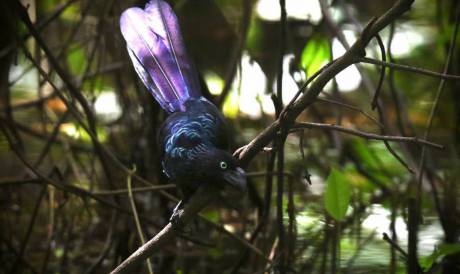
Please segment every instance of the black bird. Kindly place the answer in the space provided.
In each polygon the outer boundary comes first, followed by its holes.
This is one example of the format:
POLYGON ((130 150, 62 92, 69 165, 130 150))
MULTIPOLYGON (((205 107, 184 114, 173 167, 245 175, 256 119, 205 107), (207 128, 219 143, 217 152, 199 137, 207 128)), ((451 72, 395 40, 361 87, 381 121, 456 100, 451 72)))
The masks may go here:
POLYGON ((177 209, 200 187, 206 185, 211 185, 221 189, 228 185, 244 193, 246 186, 246 176, 244 171, 228 151, 229 142, 228 138, 229 134, 224 118, 216 106, 201 95, 196 72, 188 59, 176 16, 169 5, 161 0, 151 0, 143 10, 136 7, 130 8, 123 13, 120 20, 121 31, 127 43, 128 52, 138 75, 152 95, 169 115, 162 126, 159 135, 159 145, 162 152, 162 159, 163 170, 167 177, 179 187, 183 194, 183 200, 176 206, 172 218, 174 218, 177 209))

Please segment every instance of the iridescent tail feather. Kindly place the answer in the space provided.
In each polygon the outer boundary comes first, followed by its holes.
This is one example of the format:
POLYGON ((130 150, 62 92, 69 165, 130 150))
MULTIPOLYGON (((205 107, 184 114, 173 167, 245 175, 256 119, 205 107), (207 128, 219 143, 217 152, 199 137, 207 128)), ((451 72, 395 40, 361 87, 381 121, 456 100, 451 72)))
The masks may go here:
POLYGON ((195 71, 190 62, 186 53, 185 46, 181 34, 177 18, 170 6, 162 0, 152 0, 146 6, 144 10, 136 7, 125 10, 120 19, 120 26, 122 34, 127 44, 128 52, 137 73, 142 81, 149 91, 163 108, 168 112, 185 111, 184 103, 190 98, 199 98, 201 95, 195 71))

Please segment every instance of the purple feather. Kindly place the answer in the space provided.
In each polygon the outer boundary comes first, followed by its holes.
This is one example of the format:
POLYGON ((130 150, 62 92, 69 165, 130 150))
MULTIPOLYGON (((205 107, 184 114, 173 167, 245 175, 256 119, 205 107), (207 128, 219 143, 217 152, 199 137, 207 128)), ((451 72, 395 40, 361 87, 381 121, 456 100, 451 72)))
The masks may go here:
POLYGON ((144 10, 136 7, 128 9, 121 15, 120 22, 120 26, 123 36, 127 43, 128 52, 130 56, 137 73, 149 91, 164 109, 170 112, 185 111, 184 103, 190 98, 197 98, 201 96, 198 83, 195 72, 187 56, 183 40, 181 35, 177 17, 169 5, 165 2, 161 0, 152 0, 146 6, 144 10))

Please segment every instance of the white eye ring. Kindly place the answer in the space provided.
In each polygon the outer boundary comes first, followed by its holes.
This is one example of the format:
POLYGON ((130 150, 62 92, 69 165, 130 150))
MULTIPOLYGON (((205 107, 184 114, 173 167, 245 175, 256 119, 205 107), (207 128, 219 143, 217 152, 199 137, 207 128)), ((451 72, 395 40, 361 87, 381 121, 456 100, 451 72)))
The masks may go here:
POLYGON ((220 168, 224 170, 227 169, 228 166, 226 162, 225 161, 221 161, 220 164, 220 168))

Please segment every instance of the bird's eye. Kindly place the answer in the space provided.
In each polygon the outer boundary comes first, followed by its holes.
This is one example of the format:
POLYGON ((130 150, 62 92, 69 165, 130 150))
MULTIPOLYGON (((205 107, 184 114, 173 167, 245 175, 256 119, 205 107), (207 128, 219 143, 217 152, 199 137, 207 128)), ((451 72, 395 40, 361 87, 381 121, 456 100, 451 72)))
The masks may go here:
POLYGON ((224 170, 227 169, 228 166, 226 162, 225 161, 221 161, 220 164, 220 168, 224 170))

